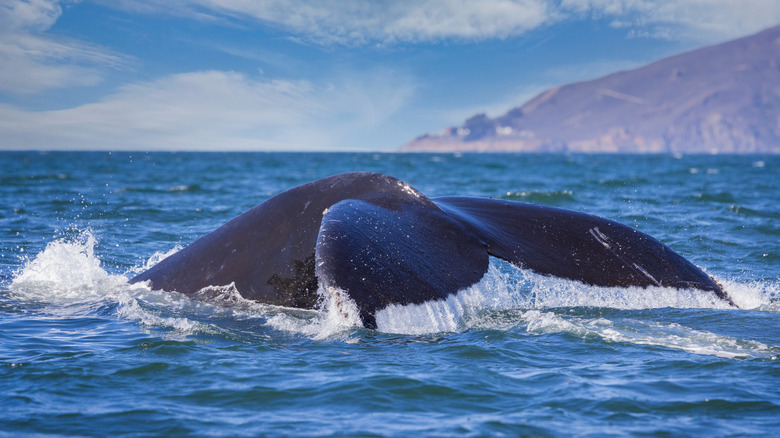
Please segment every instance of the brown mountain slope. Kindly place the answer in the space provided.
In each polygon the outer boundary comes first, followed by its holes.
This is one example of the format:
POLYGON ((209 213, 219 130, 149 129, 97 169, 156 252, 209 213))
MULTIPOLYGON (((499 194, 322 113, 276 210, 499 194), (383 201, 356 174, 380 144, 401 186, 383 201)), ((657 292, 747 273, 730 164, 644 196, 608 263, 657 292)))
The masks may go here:
POLYGON ((548 90, 520 107, 494 119, 481 115, 474 116, 457 128, 448 128, 444 135, 424 135, 403 146, 400 150, 412 152, 439 151, 616 152, 639 153, 669 152, 696 153, 780 153, 780 25, 751 36, 669 57, 634 70, 620 72, 589 81, 565 85, 548 90))

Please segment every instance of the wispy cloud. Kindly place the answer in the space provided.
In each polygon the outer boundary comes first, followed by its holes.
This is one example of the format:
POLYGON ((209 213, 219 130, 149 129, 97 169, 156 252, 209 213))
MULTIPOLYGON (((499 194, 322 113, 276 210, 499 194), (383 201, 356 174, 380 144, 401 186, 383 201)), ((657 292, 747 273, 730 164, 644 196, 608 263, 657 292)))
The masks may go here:
POLYGON ((361 146, 355 141, 402 108, 413 90, 413 83, 394 72, 372 72, 360 79, 334 83, 314 84, 306 81, 256 80, 235 72, 206 71, 172 75, 158 80, 127 85, 98 102, 57 111, 28 111, 6 105, 0 107, 0 149, 176 149, 181 150, 344 149, 361 146))
POLYGON ((495 0, 475 2, 466 0, 398 0, 388 1, 354 0, 322 1, 312 0, 270 1, 222 0, 195 0, 187 2, 160 0, 121 0, 116 6, 137 11, 167 12, 171 14, 207 17, 211 19, 226 18, 258 21, 287 30, 297 37, 311 43, 356 45, 438 41, 451 39, 475 41, 513 36, 545 24, 555 16, 551 3, 543 0, 495 0))
POLYGON ((52 0, 28 0, 26 1, 7 1, 0 4, 0 92, 17 93, 32 93, 49 89, 73 86, 94 85, 102 80, 102 68, 111 68, 124 67, 129 62, 128 58, 93 44, 66 38, 55 38, 44 34, 56 21, 62 13, 60 2, 52 0))
POLYGON ((589 14, 593 17, 603 17, 611 20, 614 27, 626 29, 628 36, 677 40, 688 40, 701 43, 712 43, 747 35, 780 23, 780 2, 773 0, 562 0, 559 7, 561 12, 575 17, 589 14))
MULTIPOLYGON (((37 111, 0 103, 0 149, 84 149, 304 149, 393 148, 409 139, 397 124, 415 111, 410 105, 417 97, 418 80, 389 68, 360 71, 327 72, 307 81, 258 77, 216 69, 211 71, 173 72, 153 80, 130 82, 91 102, 59 110, 37 111)), ((625 30, 628 37, 679 38, 708 42, 743 35, 780 22, 780 2, 773 0, 553 0, 400 0, 388 1, 352 0, 325 1, 321 0, 91 0, 109 7, 119 7, 139 13, 173 15, 194 20, 275 27, 308 44, 360 46, 454 41, 473 42, 512 37, 533 29, 568 20, 599 19, 625 30)), ((19 0, 0 2, 0 92, 19 94, 100 83, 112 69, 128 68, 133 60, 96 44, 52 35, 49 31, 63 12, 61 5, 77 1, 19 0)), ((460 120, 474 112, 488 111, 492 116, 523 102, 544 87, 584 77, 551 71, 546 79, 556 83, 527 84, 507 91, 501 99, 476 108, 430 108, 427 112, 453 115, 445 120, 460 120)), ((249 51, 217 46, 221 51, 245 58, 267 58, 275 54, 256 47, 249 51)), ((278 64, 289 64, 288 59, 278 58, 278 64)), ((580 75, 586 69, 576 66, 580 75)))
POLYGON ((747 35, 780 22, 780 2, 773 0, 486 0, 477 2, 468 0, 399 0, 387 1, 365 0, 274 0, 260 1, 238 0, 116 0, 113 5, 140 12, 163 13, 213 20, 227 19, 252 20, 279 27, 291 33, 292 37, 315 43, 352 45, 433 42, 445 40, 478 41, 515 36, 534 29, 563 21, 586 17, 610 19, 615 27, 625 28, 628 36, 689 40, 706 43, 747 35))
POLYGON ((57 19, 61 13, 61 9, 58 4, 58 1, 43 0, 27 0, 25 1, 7 1, 0 5, 0 23, 3 29, 10 30, 47 30, 57 19))

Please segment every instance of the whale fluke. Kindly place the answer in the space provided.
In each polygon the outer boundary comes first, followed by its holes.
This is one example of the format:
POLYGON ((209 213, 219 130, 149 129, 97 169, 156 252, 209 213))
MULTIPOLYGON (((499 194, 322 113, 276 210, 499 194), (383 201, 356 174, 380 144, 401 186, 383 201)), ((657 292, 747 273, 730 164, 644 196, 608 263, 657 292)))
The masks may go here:
POLYGON ((635 229, 613 221, 589 214, 563 209, 511 201, 480 198, 448 197, 435 199, 436 204, 449 214, 471 227, 481 238, 490 254, 538 273, 580 281, 587 284, 599 286, 656 286, 683 289, 693 288, 713 292, 720 298, 734 305, 719 285, 700 269, 656 239, 635 229))
POLYGON ((510 201, 467 197, 428 198, 399 179, 377 173, 359 172, 333 176, 291 188, 254 207, 130 280, 131 284, 147 280, 152 288, 192 294, 206 287, 233 284, 243 297, 264 303, 297 308, 316 308, 320 286, 332 293, 344 293, 356 303, 364 327, 376 328, 375 313, 392 304, 404 305, 444 299, 480 281, 488 269, 489 254, 535 272, 601 286, 660 286, 707 291, 734 305, 722 289, 701 270, 657 240, 630 227, 600 217, 562 209, 510 201))
POLYGON ((443 299, 479 281, 487 271, 489 262, 488 254, 479 238, 463 224, 446 214, 434 204, 423 197, 424 202, 415 198, 396 203, 382 202, 378 204, 359 200, 344 200, 331 207, 323 219, 316 247, 317 277, 323 286, 343 291, 357 304, 363 324, 370 328, 376 328, 374 317, 376 312, 392 304, 418 304, 431 300, 443 299))

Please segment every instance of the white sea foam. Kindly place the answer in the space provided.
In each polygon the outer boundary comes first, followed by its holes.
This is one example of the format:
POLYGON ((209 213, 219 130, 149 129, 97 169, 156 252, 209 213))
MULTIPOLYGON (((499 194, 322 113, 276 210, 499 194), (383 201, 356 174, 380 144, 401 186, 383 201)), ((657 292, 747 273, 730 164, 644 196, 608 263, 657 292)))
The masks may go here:
POLYGON ((319 311, 314 318, 304 320, 294 317, 287 313, 280 313, 269 318, 267 324, 274 329, 303 334, 317 340, 332 339, 340 339, 351 342, 350 336, 356 327, 362 327, 357 306, 353 300, 342 290, 335 288, 319 288, 318 292, 322 298, 319 305, 319 311))
MULTIPOLYGON (((162 335, 167 338, 173 338, 177 339, 200 333, 215 334, 222 332, 221 330, 212 325, 180 316, 165 316, 165 313, 169 313, 171 309, 170 307, 163 310, 152 305, 142 298, 150 299, 154 297, 133 295, 126 293, 117 295, 119 306, 117 310, 117 315, 121 318, 139 323, 143 328, 161 328, 169 330, 162 335)), ((169 306, 174 307, 170 301, 167 302, 169 306)))
POLYGON ((610 342, 621 342, 642 345, 651 345, 681 350, 696 354, 709 355, 726 358, 746 358, 750 357, 773 358, 780 352, 780 348, 772 347, 757 341, 745 340, 691 328, 675 323, 664 323, 631 319, 622 319, 617 321, 601 318, 570 317, 547 311, 530 310, 522 313, 522 320, 526 323, 528 332, 537 334, 567 332, 583 338, 598 337, 610 342))
MULTIPOLYGON (((462 331, 471 327, 483 325, 483 318, 495 312, 516 309, 545 309, 571 307, 599 307, 620 309, 687 308, 701 308, 730 309, 729 305, 713 294, 695 290, 660 287, 602 287, 586 285, 580 282, 542 275, 526 270, 512 267, 502 262, 494 260, 484 278, 478 283, 444 300, 431 301, 414 305, 392 305, 376 313, 378 330, 392 333, 415 334, 462 331)), ((770 305, 770 286, 753 284, 748 285, 724 281, 726 289, 741 308, 754 308, 770 305)))
MULTIPOLYGON (((487 274, 480 282, 447 299, 409 306, 390 306, 375 314, 379 331, 414 335, 463 331, 473 328, 506 329, 525 325, 528 333, 568 332, 580 336, 597 336, 611 342, 656 345, 723 357, 762 357, 778 353, 776 347, 688 328, 680 325, 622 319, 591 318, 555 313, 554 308, 599 307, 622 309, 647 309, 664 307, 728 309, 727 305, 712 294, 669 288, 612 288, 588 286, 578 282, 540 275, 493 260, 487 274)), ((201 333, 220 333, 225 330, 215 325, 198 321, 198 315, 209 317, 224 311, 237 318, 258 318, 268 327, 317 339, 353 341, 361 324, 355 303, 341 290, 319 290, 322 299, 318 311, 288 309, 259 303, 243 298, 233 285, 207 288, 194 295, 194 300, 181 294, 151 290, 143 284, 128 285, 126 277, 106 272, 95 253, 96 239, 90 232, 84 232, 79 237, 52 241, 42 252, 27 262, 14 277, 7 291, 16 300, 45 304, 47 311, 58 315, 90 312, 105 304, 113 305, 118 318, 136 322, 144 329, 162 329, 162 335, 180 337, 201 333)), ((780 284, 769 281, 746 282, 718 279, 740 308, 772 312, 780 312, 780 284)), ((145 265, 149 267, 172 252, 155 254, 145 265)))
POLYGON ((128 272, 127 274, 136 275, 149 269, 164 259, 176 253, 182 249, 181 245, 177 245, 167 251, 161 252, 155 252, 152 256, 148 258, 144 264, 135 267, 128 272))
POLYGON ((718 279, 718 281, 730 296, 736 305, 742 309, 748 309, 775 312, 780 312, 780 282, 760 281, 739 281, 722 279, 718 279))
POLYGON ((514 289, 507 276, 491 264, 487 273, 480 282, 444 300, 429 301, 420 304, 406 305, 391 305, 377 312, 376 319, 378 329, 385 332, 409 334, 418 334, 462 331, 476 323, 485 312, 509 309, 520 305, 523 301, 521 296, 514 289))
POLYGON ((177 316, 162 316, 176 308, 182 308, 192 301, 181 295, 151 290, 143 284, 129 285, 127 277, 109 273, 101 266, 101 262, 95 254, 96 238, 87 230, 74 238, 56 240, 48 244, 44 250, 26 263, 14 277, 9 287, 10 296, 19 301, 44 304, 46 312, 62 316, 83 316, 103 304, 116 305, 117 317, 137 322, 145 328, 161 328, 171 330, 167 333, 179 336, 215 331, 208 325, 177 316))
POLYGON ((72 240, 61 239, 48 244, 44 250, 33 259, 25 264, 13 279, 11 289, 17 298, 34 301, 81 300, 93 298, 102 298, 107 290, 115 289, 126 284, 127 279, 121 276, 112 275, 102 269, 100 261, 95 255, 94 250, 97 241, 90 232, 86 232, 72 240))
POLYGON ((667 287, 606 287, 585 285, 581 282, 546 276, 523 270, 522 276, 531 296, 532 307, 539 308, 574 307, 600 307, 624 309, 681 308, 729 308, 730 306, 712 293, 689 289, 679 289, 667 287))
MULTIPOLYGON (((379 331, 407 334, 422 334, 442 332, 459 332, 472 328, 507 329, 524 325, 529 333, 567 332, 582 337, 598 337, 610 342, 623 342, 644 345, 653 345, 726 358, 744 358, 749 357, 776 358, 780 347, 694 329, 675 323, 664 323, 620 317, 613 320, 603 317, 592 318, 568 315, 554 309, 585 307, 596 307, 629 310, 664 308, 694 308, 733 309, 713 294, 699 291, 659 287, 638 288, 600 287, 588 286, 579 282, 545 276, 521 269, 509 268, 504 264, 495 261, 482 281, 447 299, 406 306, 393 305, 378 312, 376 316, 379 331)), ((721 281, 724 287, 740 308, 778 311, 778 284, 762 282, 745 283, 721 281)))

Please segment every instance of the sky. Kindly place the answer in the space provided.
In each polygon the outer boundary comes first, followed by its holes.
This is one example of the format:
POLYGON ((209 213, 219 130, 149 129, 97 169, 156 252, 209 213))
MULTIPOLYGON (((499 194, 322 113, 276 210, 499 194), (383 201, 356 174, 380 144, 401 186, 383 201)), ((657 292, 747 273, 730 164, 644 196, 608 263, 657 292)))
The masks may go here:
POLYGON ((423 133, 437 133, 480 112, 495 118, 553 86, 590 79, 616 71, 630 69, 673 54, 751 34, 780 23, 780 0, 215 0, 0 0, 0 150, 36 150, 393 151, 423 133))

